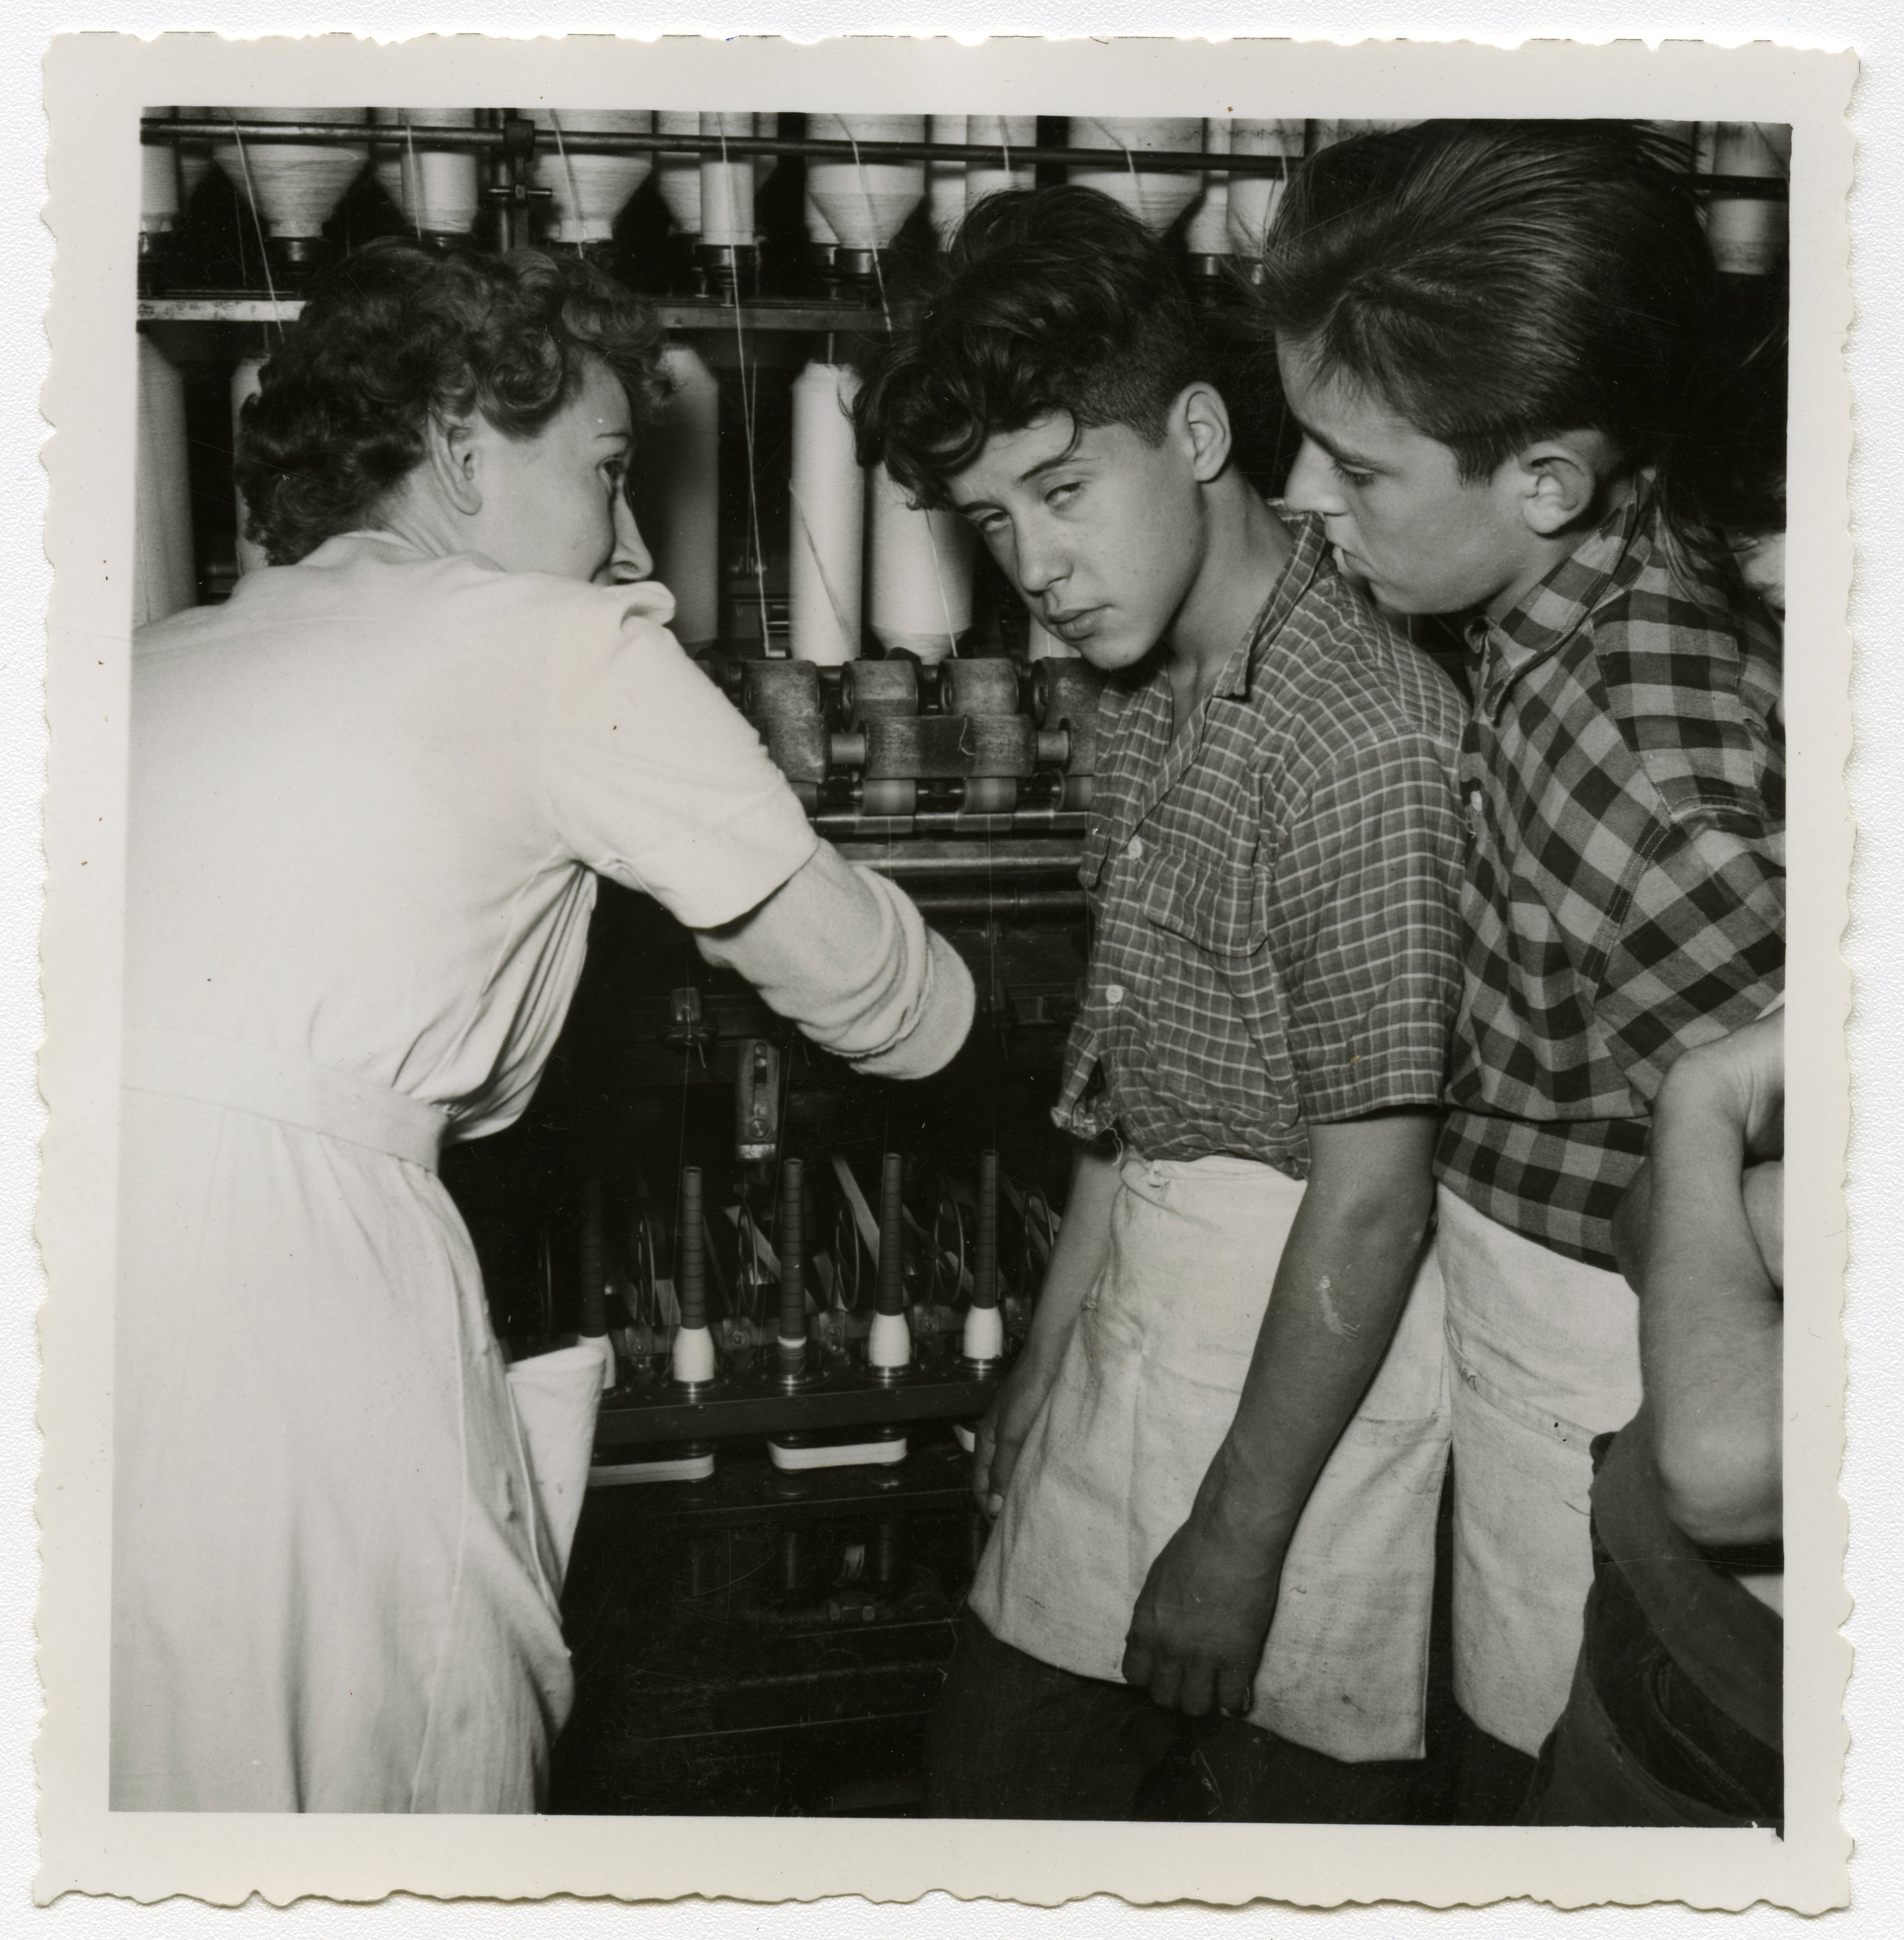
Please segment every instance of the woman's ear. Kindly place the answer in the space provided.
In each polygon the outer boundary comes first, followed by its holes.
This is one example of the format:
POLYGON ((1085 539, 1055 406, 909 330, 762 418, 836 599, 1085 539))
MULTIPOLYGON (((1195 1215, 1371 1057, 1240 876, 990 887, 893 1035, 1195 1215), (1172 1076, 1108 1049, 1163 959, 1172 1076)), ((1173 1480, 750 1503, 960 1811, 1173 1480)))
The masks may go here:
POLYGON ((1525 448, 1516 457, 1522 481, 1522 514, 1531 530, 1541 538, 1555 537, 1593 512, 1611 469, 1611 450, 1600 434, 1586 433, 1540 441, 1525 448))
POLYGON ((1193 474, 1199 482, 1209 482, 1221 474, 1231 456, 1232 433, 1226 405, 1220 392, 1211 385, 1200 381, 1188 386, 1175 401, 1174 412, 1189 446, 1193 474))
POLYGON ((483 508, 480 441, 472 421, 432 415, 426 427, 424 467, 440 496, 452 509, 466 517, 476 515, 483 508))

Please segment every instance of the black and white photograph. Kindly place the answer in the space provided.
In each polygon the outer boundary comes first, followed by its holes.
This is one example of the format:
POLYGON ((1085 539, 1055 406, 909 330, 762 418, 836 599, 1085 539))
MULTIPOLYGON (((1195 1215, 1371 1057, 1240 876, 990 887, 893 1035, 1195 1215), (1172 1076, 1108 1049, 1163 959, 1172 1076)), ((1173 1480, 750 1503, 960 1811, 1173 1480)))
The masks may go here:
POLYGON ((83 1682, 93 1814, 148 1866, 194 1824, 249 1826, 295 1879, 299 1823, 405 1814, 481 1843, 611 1826, 637 1891, 772 1891, 656 1885, 660 1825, 711 1854, 726 1826, 797 1820, 828 1855, 881 1821, 927 1887, 1041 1897, 995 1847, 1159 1855, 1177 1897, 1250 1896, 1311 1896, 1276 1854, 1519 1854, 1497 1891, 1618 1899, 1629 1844, 1649 1897, 1839 1904, 1837 1416, 1840 1292, 1843 853, 1819 765, 1845 704, 1835 290, 1842 233, 1799 228, 1799 183, 1836 181, 1826 60, 1578 88, 1416 89, 1417 113, 1317 118, 1350 93, 1204 48, 1202 72, 943 63, 790 65, 760 46, 541 69, 520 53, 429 86, 420 50, 318 63, 303 106, 286 51, 217 97, 137 91, 164 50, 123 50, 93 141, 123 151, 88 340, 123 365, 130 535, 97 609, 123 607, 102 807, 123 850, 74 906, 107 946, 50 1008, 102 1021, 117 1085, 70 1119, 113 1183, 84 1243, 100 1306, 96 1594, 83 1682), (1799 398, 1822 398, 1823 456, 1799 470, 1799 398))

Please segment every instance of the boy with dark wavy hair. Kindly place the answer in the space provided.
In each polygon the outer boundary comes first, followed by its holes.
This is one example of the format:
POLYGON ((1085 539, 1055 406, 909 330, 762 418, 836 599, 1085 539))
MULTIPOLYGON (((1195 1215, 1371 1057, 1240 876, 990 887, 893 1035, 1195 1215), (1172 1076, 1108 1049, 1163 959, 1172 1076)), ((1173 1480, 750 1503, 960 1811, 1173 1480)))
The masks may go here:
MULTIPOLYGON (((1308 438, 1286 491, 1320 519, 1340 562, 1398 611, 1465 614, 1476 697, 1460 757, 1469 831, 1464 886, 1464 986, 1437 1172, 1454 1403, 1455 1694, 1500 1779, 1505 1812, 1567 1698, 1592 1572, 1587 1517, 1591 1442, 1633 1416, 1641 1390, 1637 1303, 1616 1267, 1613 1216, 1644 1157, 1651 1109, 1680 1054, 1756 1018, 1784 984, 1783 770, 1778 639, 1742 583, 1723 534, 1740 518, 1740 416, 1709 252, 1689 188, 1643 129, 1619 123, 1439 123, 1346 142, 1311 160, 1291 184, 1268 246, 1263 287, 1287 399, 1308 438)), ((1783 397, 1764 416, 1783 430, 1783 397)))
POLYGON ((857 405, 861 458, 970 520, 1040 623, 1110 676, 1083 873, 1094 920, 1090 970, 1054 1116, 1077 1141, 1072 1190, 1027 1345, 979 1433, 973 1488, 994 1523, 928 1747, 928 1802, 942 1816, 1113 1818, 1156 1808, 1170 1775, 1193 1773, 1196 1814, 1235 1819, 1396 1818, 1421 1753, 1433 1521, 1448 1436, 1438 1278, 1423 1252, 1432 1197, 1430 1165, 1456 984, 1458 697, 1337 574, 1316 520, 1283 516, 1241 476, 1193 311, 1161 246, 1107 197, 1067 187, 990 198, 967 217, 937 291, 875 359, 857 405))

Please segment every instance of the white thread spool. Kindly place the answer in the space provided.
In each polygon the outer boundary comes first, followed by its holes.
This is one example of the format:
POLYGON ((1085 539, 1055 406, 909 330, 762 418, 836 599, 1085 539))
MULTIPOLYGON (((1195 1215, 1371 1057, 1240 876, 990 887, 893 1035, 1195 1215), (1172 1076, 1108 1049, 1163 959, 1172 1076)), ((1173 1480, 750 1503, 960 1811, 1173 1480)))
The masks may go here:
POLYGON ((550 239, 571 246, 608 242, 611 237, 615 220, 652 170, 653 162, 650 154, 580 154, 563 148, 559 138, 574 134, 652 133, 656 117, 647 111, 539 109, 532 111, 532 119, 549 138, 538 142, 534 171, 535 184, 550 191, 550 239))
POLYGON ((1031 116, 967 117, 967 140, 972 145, 996 145, 1001 151, 997 165, 968 163, 966 175, 966 206, 968 209, 988 194, 1011 189, 1029 189, 1034 185, 1035 172, 1031 164, 1006 161, 1007 155, 1036 145, 1036 117, 1031 116))
MULTIPOLYGON (((170 142, 141 144, 141 190, 139 227, 142 249, 148 238, 170 233, 175 228, 183 206, 178 150, 170 142)), ((169 118, 173 111, 160 110, 169 118)))
MULTIPOLYGON (((662 152, 656 160, 656 188, 675 230, 688 236, 699 236, 702 225, 700 158, 697 152, 662 152)), ((658 110, 652 117, 654 133, 699 135, 701 117, 697 112, 658 110)))
MULTIPOLYGON (((242 358, 233 372, 230 389, 232 426, 236 443, 243 405, 248 399, 257 395, 261 389, 260 371, 266 358, 260 354, 242 358)), ((241 575, 259 569, 269 563, 263 547, 246 536, 247 509, 242 494, 234 484, 236 519, 236 558, 241 575)))
MULTIPOLYGON (((1235 253, 1250 258, 1259 257, 1287 184, 1285 178, 1235 173, 1230 178, 1228 218, 1230 235, 1235 253)), ((1305 130, 1301 120, 1252 120, 1238 118, 1229 124, 1232 154, 1281 155, 1290 166, 1304 154, 1305 130)))
MULTIPOLYGON (((753 157, 745 156, 725 161, 717 154, 703 153, 700 160, 699 189, 700 239, 703 245, 753 248, 757 241, 754 215, 755 175, 753 157)), ((755 133, 755 117, 751 113, 704 113, 699 116, 699 132, 702 136, 751 137, 755 133)))
POLYGON ((661 362, 675 389, 662 414, 643 434, 636 453, 638 522, 653 555, 655 578, 674 593, 677 605, 672 629, 683 646, 693 651, 714 642, 719 631, 718 383, 713 373, 692 346, 677 341, 664 347, 661 362))
MULTIPOLYGON (((200 185, 211 172, 213 166, 212 147, 209 141, 187 140, 181 142, 178 150, 181 207, 187 209, 200 185)), ((207 106, 179 106, 172 111, 176 119, 209 121, 215 111, 207 106)))
MULTIPOLYGON (((413 232, 423 235, 466 236, 473 230, 480 205, 476 154, 429 146, 401 133, 397 146, 380 155, 373 167, 376 178, 413 232)), ((380 108, 372 111, 378 124, 404 130, 417 125, 474 127, 475 111, 465 108, 380 108)))
POLYGON ((859 387, 858 375, 848 367, 818 361, 808 364, 793 386, 790 599, 791 652, 794 658, 836 665, 859 654, 867 479, 855 457, 850 408, 859 387))
POLYGON ((910 1328, 904 1313, 890 1314, 876 1312, 871 1316, 867 1343, 867 1364, 870 1368, 895 1371, 910 1365, 912 1358, 910 1328))
MULTIPOLYGON (((925 169, 923 161, 889 162, 848 158, 844 161, 814 160, 808 166, 808 184, 812 198, 843 249, 870 253, 888 247, 925 194, 925 169)), ((809 131, 811 139, 836 142, 922 142, 925 137, 926 117, 921 116, 839 116, 817 114, 809 117, 809 131)))
POLYGON ((196 590, 183 375, 148 335, 138 338, 138 437, 136 457, 136 523, 133 614, 134 627, 157 621, 196 602, 196 590))
MULTIPOLYGON (((1193 257, 1214 258, 1229 255, 1232 248, 1229 225, 1230 178, 1227 172, 1210 170, 1203 174, 1202 196, 1185 232, 1186 249, 1193 257)), ((1230 147, 1230 124, 1227 119, 1218 117, 1205 121, 1203 145, 1205 154, 1228 155, 1230 147)))
POLYGON ((711 1329, 704 1325, 696 1328, 677 1328, 670 1350, 670 1375, 675 1382, 687 1385, 697 1385, 714 1380, 718 1368, 711 1329))
MULTIPOLYGON (((1724 273, 1764 277, 1775 273, 1786 252, 1787 213, 1785 201, 1714 195, 1708 204, 1707 230, 1717 267, 1724 273)), ((1714 124, 1711 173, 1775 181, 1789 175, 1790 130, 1787 124, 1714 124)))
POLYGON ((1077 648, 1046 630, 1035 616, 1028 612, 1027 659, 1032 663, 1046 659, 1065 659, 1080 657, 1077 648))
POLYGON ((1202 179, 1197 172, 1145 172, 1138 166, 1145 151, 1201 150, 1203 126, 1197 118, 1098 118, 1074 117, 1070 120, 1068 145, 1074 148, 1121 149, 1127 159, 1123 167, 1075 166, 1068 171, 1070 181, 1101 191, 1139 218, 1153 233, 1163 234, 1202 192, 1202 179))
MULTIPOLYGON (((279 243, 294 261, 307 258, 337 206, 370 158, 368 145, 334 147, 291 143, 233 141, 220 143, 213 151, 216 163, 270 239, 279 243)), ((316 123, 346 127, 364 125, 364 110, 318 107, 269 108, 219 108, 218 116, 240 120, 316 123)))
POLYGON ((870 488, 871 627, 887 651, 909 651, 928 664, 956 652, 958 638, 971 627, 974 535, 970 526, 950 511, 918 509, 882 465, 873 471, 870 488))
MULTIPOLYGON (((963 219, 967 204, 967 165, 964 161, 934 160, 929 165, 928 211, 930 221, 940 250, 948 249, 963 219)), ((967 117, 962 116, 934 116, 929 118, 929 136, 934 143, 961 145, 967 140, 967 117)))
POLYGON ((961 1353, 967 1360, 988 1362, 998 1359, 1004 1353, 1004 1339, 1002 1311, 995 1306, 988 1308, 968 1307, 962 1330, 961 1353))

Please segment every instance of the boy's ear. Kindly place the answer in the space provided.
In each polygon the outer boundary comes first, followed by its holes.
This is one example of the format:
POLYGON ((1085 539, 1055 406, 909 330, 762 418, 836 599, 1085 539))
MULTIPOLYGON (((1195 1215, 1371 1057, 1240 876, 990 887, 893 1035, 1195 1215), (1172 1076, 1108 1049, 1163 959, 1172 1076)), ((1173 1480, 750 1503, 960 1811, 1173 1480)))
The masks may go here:
POLYGON ((1210 384, 1199 381, 1188 386, 1177 399, 1174 411, 1188 442, 1193 474, 1199 483, 1209 482, 1218 476, 1227 464, 1232 450, 1232 433, 1226 405, 1220 394, 1210 384))
POLYGON ((1520 474, 1522 517, 1531 530, 1540 537, 1555 536, 1592 512, 1610 470, 1611 454, 1604 439, 1595 432, 1543 440, 1522 449, 1514 460, 1520 474))
POLYGON ((468 517, 480 511, 482 505, 480 441, 472 420, 431 416, 425 429, 423 468, 440 496, 455 511, 468 517))

